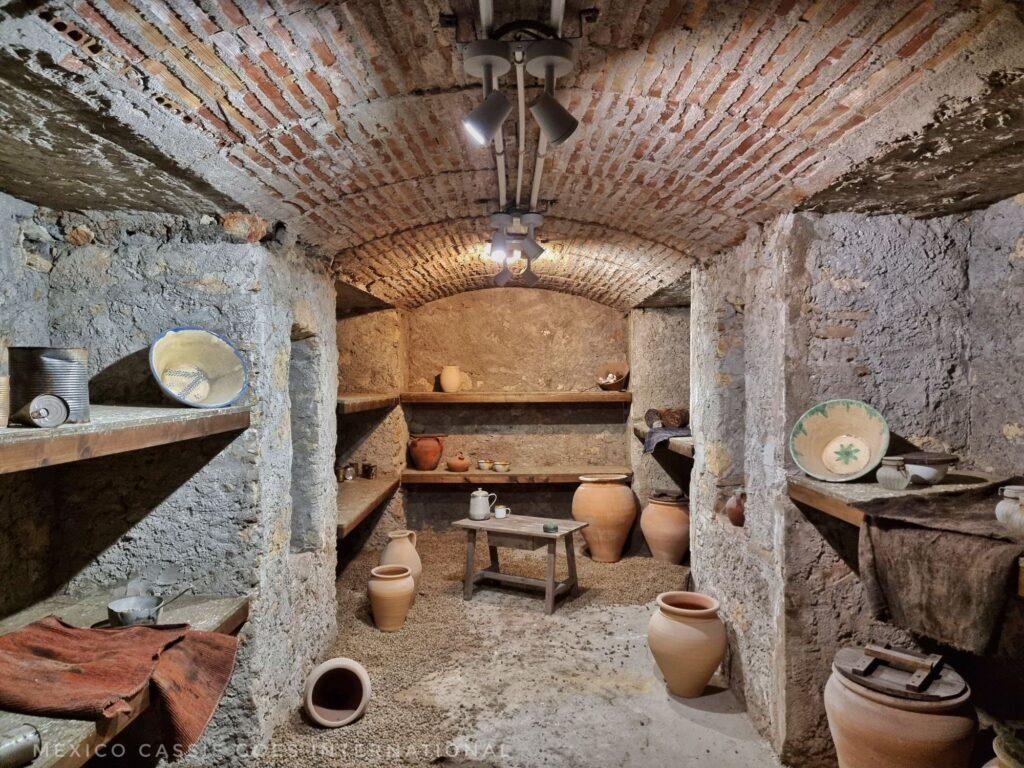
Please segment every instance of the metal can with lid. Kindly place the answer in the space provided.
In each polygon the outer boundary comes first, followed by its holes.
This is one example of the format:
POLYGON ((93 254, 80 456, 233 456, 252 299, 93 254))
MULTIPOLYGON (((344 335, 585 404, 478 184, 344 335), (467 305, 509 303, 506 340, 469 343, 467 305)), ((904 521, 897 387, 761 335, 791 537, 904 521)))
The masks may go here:
POLYGON ((46 428, 53 428, 63 424, 69 419, 69 408, 67 404, 62 398, 49 394, 42 394, 35 397, 24 406, 13 416, 12 420, 25 425, 46 428))

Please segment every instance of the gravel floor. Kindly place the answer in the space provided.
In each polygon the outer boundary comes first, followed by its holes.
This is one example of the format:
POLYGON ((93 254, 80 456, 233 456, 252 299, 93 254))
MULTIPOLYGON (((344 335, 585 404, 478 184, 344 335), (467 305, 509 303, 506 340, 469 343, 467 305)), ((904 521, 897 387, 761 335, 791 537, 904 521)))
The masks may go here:
MULTIPOLYGON (((595 766, 631 764, 630 754, 587 755, 587 733, 577 733, 574 748, 545 746, 544 733, 561 734, 569 721, 582 719, 575 727, 607 729, 606 719, 619 711, 655 710, 670 699, 652 672, 643 634, 652 601, 658 592, 685 587, 688 568, 662 564, 646 557, 627 558, 616 564, 598 564, 585 557, 577 557, 582 595, 559 606, 553 617, 544 616, 542 596, 491 587, 479 588, 472 602, 462 600, 463 534, 423 532, 417 545, 425 567, 419 593, 402 631, 384 634, 373 627, 365 594, 366 577, 380 553, 364 550, 349 564, 338 580, 338 640, 330 655, 349 656, 364 664, 372 680, 373 696, 365 716, 351 726, 330 731, 311 726, 297 712, 276 735, 260 766, 385 766, 422 765, 496 766, 595 766), (585 699, 565 708, 581 691, 585 699), (654 696, 658 702, 642 703, 641 698, 654 696)), ((541 553, 501 550, 502 570, 541 577, 545 563, 541 553)), ((747 722, 740 741, 756 742, 747 722)), ((486 548, 478 542, 478 563, 485 563, 486 548)), ((564 577, 564 558, 559 557, 559 578, 564 577)), ((627 731, 635 726, 628 716, 622 724, 627 731)))

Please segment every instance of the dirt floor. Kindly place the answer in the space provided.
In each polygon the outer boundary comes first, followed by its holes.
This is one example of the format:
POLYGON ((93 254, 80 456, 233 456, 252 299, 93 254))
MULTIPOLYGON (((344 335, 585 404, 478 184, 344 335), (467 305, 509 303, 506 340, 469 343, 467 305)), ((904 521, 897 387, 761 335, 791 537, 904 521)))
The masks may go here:
MULTIPOLYGON (((715 688, 699 700, 686 702, 668 695, 646 646, 646 627, 657 593, 686 587, 688 568, 662 564, 647 557, 629 557, 615 564, 601 564, 578 556, 581 595, 560 605, 553 616, 544 615, 541 594, 479 586, 472 601, 463 601, 464 535, 424 532, 417 543, 424 568, 417 599, 401 632, 384 633, 374 629, 366 597, 366 580, 380 553, 366 550, 348 564, 338 580, 338 640, 330 655, 351 657, 363 663, 371 678, 374 693, 364 718, 347 727, 328 731, 311 725, 297 712, 277 734, 260 766, 376 766, 437 765, 522 767, 533 766, 643 766, 663 764, 682 766, 778 766, 729 692, 715 688)), ((502 571, 542 577, 544 565, 542 553, 501 550, 502 571)), ((486 562, 486 548, 479 542, 478 568, 486 562)), ((560 556, 558 578, 564 578, 565 561, 560 556)))

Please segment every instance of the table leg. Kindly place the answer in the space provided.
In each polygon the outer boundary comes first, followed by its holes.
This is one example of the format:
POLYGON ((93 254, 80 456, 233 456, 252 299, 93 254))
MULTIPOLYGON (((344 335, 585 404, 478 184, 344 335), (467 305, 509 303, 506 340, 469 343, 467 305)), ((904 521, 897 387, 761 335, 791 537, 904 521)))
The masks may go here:
POLYGON ((490 560, 490 570, 497 573, 500 572, 498 549, 496 546, 490 546, 489 544, 488 548, 490 560))
POLYGON ((475 530, 469 529, 467 532, 467 546, 466 563, 464 581, 464 600, 471 600, 473 589, 473 580, 475 567, 474 560, 476 534, 475 530))
POLYGON ((547 575, 545 587, 545 613, 552 614, 554 610, 555 594, 555 579, 556 551, 557 539, 551 539, 548 543, 547 575))
POLYGON ((576 566, 573 536, 570 534, 564 538, 568 570, 568 577, 571 585, 569 593, 573 596, 578 596, 579 590, 576 566))

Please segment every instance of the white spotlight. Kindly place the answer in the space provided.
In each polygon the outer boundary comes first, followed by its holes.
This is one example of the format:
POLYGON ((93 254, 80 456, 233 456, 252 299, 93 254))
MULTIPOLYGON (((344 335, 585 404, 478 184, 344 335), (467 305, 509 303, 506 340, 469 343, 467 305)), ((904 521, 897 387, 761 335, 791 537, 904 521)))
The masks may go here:
POLYGON ((501 263, 505 261, 508 255, 507 238, 504 229, 499 229, 494 234, 491 241, 490 254, 491 260, 501 263))
POLYGON ((490 142, 512 110, 512 105, 501 91, 492 91, 489 96, 468 115, 462 121, 464 127, 474 141, 483 146, 490 142))
POLYGON ((557 146, 565 142, 577 130, 578 122, 551 94, 543 93, 530 105, 530 110, 549 143, 553 146, 557 146))

